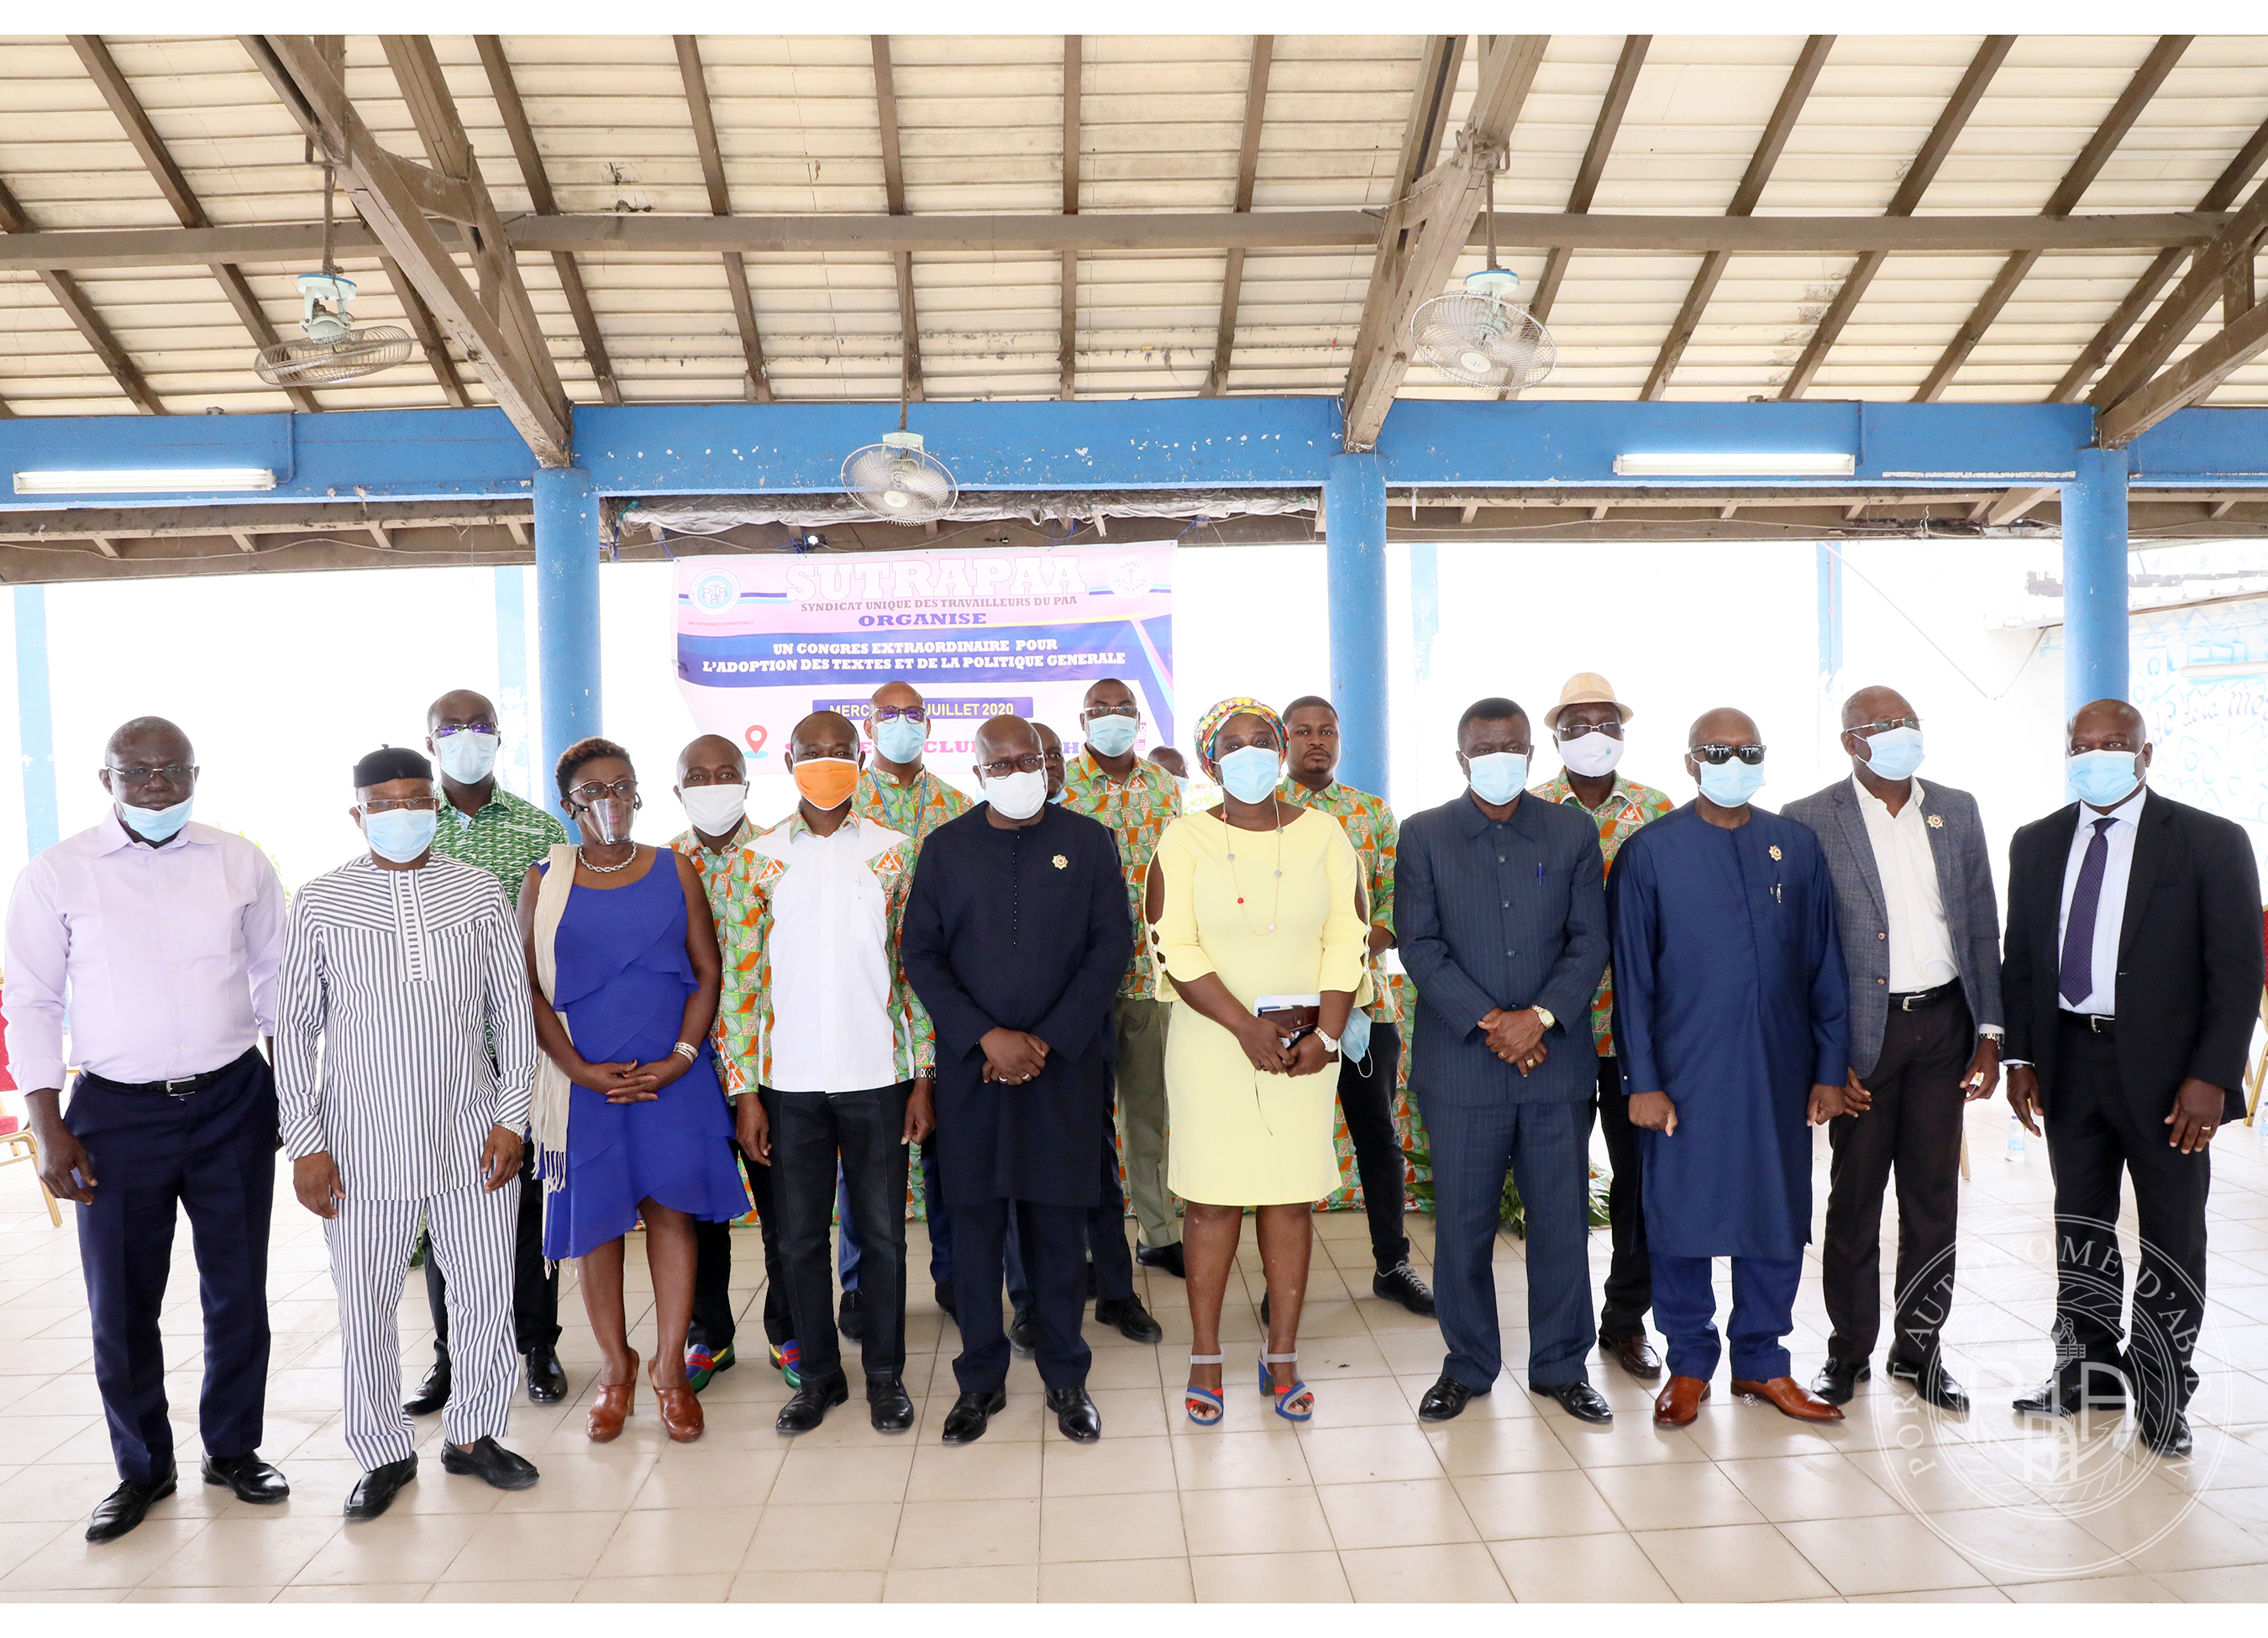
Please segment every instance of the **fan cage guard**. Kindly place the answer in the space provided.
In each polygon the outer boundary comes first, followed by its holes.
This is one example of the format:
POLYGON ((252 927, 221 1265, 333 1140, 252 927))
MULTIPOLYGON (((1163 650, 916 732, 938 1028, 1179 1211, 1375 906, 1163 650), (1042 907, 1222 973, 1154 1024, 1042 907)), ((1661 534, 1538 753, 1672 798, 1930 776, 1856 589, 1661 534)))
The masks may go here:
POLYGON ((415 341, 408 331, 389 325, 362 328, 335 342, 295 339, 280 342, 261 351, 255 363, 256 373, 270 386, 324 386, 351 380, 408 361, 415 341))
POLYGON ((958 483, 948 469, 918 447, 890 443, 866 446, 851 453, 843 464, 843 488, 875 517, 889 521, 924 522, 941 518, 950 511, 959 495, 958 483), (887 498, 892 492, 904 497, 902 504, 892 504, 887 498))
POLYGON ((1510 306, 1488 296, 1455 292, 1437 297, 1421 306, 1412 316, 1410 329, 1417 349, 1430 366, 1452 379, 1476 387, 1525 389, 1546 379, 1556 365, 1556 348, 1548 330, 1523 306, 1510 306), (1486 360, 1486 367, 1476 368, 1468 353, 1486 360))

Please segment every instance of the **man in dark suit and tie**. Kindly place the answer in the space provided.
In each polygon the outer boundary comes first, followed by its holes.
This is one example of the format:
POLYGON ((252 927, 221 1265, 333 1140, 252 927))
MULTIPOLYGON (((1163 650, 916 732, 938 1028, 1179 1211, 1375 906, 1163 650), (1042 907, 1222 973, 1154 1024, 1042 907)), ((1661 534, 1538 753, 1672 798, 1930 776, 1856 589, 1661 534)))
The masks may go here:
POLYGON ((2008 921, 2003 963, 2009 1102, 2029 1131, 2043 1116, 2055 1180, 2058 1281, 2054 1374, 2015 1408, 2031 1416, 2064 1417, 2135 1399, 2141 1438, 2154 1451, 2179 1459, 2191 1451, 2185 1408, 2198 1380, 2191 1361, 2205 1292, 2209 1142, 2220 1123, 2243 1116, 2240 1085, 2262 989, 2264 963, 2257 874, 2249 841, 2237 824, 2150 792, 2145 780, 2153 753, 2140 713, 2126 702, 2104 698, 2083 706, 2068 725, 2066 775, 2078 801, 2021 830, 2012 840, 2008 921), (2124 1272, 2116 1234, 2122 1168, 2132 1179, 2141 1243, 2130 1325, 2121 1327, 2124 1272))
POLYGON ((1401 830, 1397 915, 1403 960, 1419 991, 1410 1081, 1429 1133, 1436 1197, 1435 1300, 1448 1353, 1440 1376, 1420 1400, 1421 1419, 1447 1421, 1491 1389, 1503 1365, 1492 1260, 1506 1169, 1516 1181, 1527 1214, 1528 1385, 1585 1422, 1610 1421, 1608 1401, 1588 1383, 1585 1361, 1593 1341, 1587 1255, 1589 1103, 1597 1079, 1588 1006, 1608 961, 1608 935, 1601 852, 1594 826, 1580 813, 1540 800, 1523 800, 1532 736, 1528 715, 1512 700, 1493 697, 1469 707, 1458 727, 1458 757, 1470 788, 1451 802, 1411 817, 1401 830))
POLYGON ((1853 773, 1782 810, 1817 833, 1834 885, 1850 993, 1849 1115, 1831 1122, 1832 1178, 1822 1249, 1823 1295, 1831 1327, 1826 1363, 1813 1386, 1819 1398, 1840 1406, 1867 1376, 1881 1321, 1881 1219, 1885 1187, 1896 1166, 1898 1219, 1894 1327, 1887 1369, 1933 1405, 1966 1412, 1967 1395, 1943 1369, 1938 1340, 1953 1295, 1963 1103, 1989 1096, 1998 1081, 2001 1019, 1997 906, 1987 847, 1976 801, 1968 793, 1913 777, 1924 753, 1919 715, 1896 690, 1876 686, 1854 692, 1843 705, 1841 742, 1853 773))

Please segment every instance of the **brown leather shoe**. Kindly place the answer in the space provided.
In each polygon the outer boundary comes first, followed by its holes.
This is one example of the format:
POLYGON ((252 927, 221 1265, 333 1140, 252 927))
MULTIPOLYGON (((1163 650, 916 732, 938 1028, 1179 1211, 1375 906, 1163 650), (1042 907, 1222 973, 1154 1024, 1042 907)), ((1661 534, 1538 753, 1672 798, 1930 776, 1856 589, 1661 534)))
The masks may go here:
POLYGON ((1642 1331, 1626 1335, 1610 1338, 1601 1336, 1601 1352, 1634 1378, 1649 1382, 1660 1379, 1663 1365, 1642 1331))
POLYGON ((624 1422, 634 1410, 637 1356, 632 1353, 632 1375, 628 1382, 615 1386, 601 1383, 596 1383, 596 1395, 586 1415, 586 1437, 593 1442, 609 1442, 620 1436, 624 1422))
POLYGON ((704 1413, 698 1397, 682 1379, 673 1384, 654 1383, 659 1417, 669 1437, 677 1442, 691 1442, 701 1438, 705 1429, 704 1413))
POLYGON ((1793 1377, 1785 1376, 1764 1382, 1734 1380, 1732 1391, 1746 1398, 1768 1402, 1793 1419, 1830 1423, 1845 1420, 1841 1407, 1824 1400, 1796 1383, 1793 1377))
POLYGON ((1688 1427, 1696 1420, 1701 1403, 1710 1397, 1710 1384, 1704 1379, 1673 1375, 1657 1397, 1654 1405, 1654 1420, 1657 1426, 1676 1428, 1688 1427))

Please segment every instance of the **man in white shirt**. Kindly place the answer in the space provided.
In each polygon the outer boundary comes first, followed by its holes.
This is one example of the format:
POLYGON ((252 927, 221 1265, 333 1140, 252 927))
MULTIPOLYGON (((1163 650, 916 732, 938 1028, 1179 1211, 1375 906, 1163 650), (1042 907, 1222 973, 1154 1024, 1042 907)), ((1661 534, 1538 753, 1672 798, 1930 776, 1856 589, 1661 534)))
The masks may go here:
POLYGON ((266 1277, 277 1127, 274 1079, 255 1043, 273 1034, 285 909, 280 882, 258 845, 189 820, 199 770, 186 734, 162 718, 129 720, 109 738, 99 778, 114 803, 100 823, 36 855, 19 875, 7 912, 5 1013, 17 1083, 25 1088, 43 1181, 55 1196, 76 1202, 99 1387, 122 1484, 94 1510, 85 1534, 92 1542, 123 1536, 177 1486, 159 1324, 179 1211, 188 1213, 203 1304, 205 1377, 198 1411, 205 1480, 254 1503, 282 1502, 290 1492, 280 1472, 259 1460, 269 1345, 266 1277), (60 1109, 67 1005, 77 1078, 67 1113, 60 1109))
POLYGON ((932 1130, 930 1022, 905 979, 897 948, 913 861, 903 835, 854 810, 861 755, 855 727, 838 712, 819 712, 796 725, 784 761, 800 793, 797 813, 748 841, 752 919, 762 956, 755 989, 755 1048, 731 1076, 738 1139, 745 1153, 773 1167, 781 1250, 800 1352, 799 1384, 777 1418, 782 1434, 809 1432, 849 1396, 834 1318, 829 1246, 838 1167, 862 1247, 862 1361, 873 1427, 888 1434, 909 1430, 916 1413, 903 1381, 908 1149, 932 1130))
POLYGON ((1881 1221, 1884 1192, 1895 1169, 1899 1220, 1889 1372, 1940 1408, 1966 1410, 1966 1393, 1942 1366, 1939 1340, 1953 1295, 1963 1103, 1989 1096, 1998 1081, 2002 1022, 1996 901, 1987 845, 1973 797, 1913 777, 1924 753, 1919 716, 1896 690, 1872 686, 1845 700, 1841 741, 1853 773, 1783 810, 1819 834, 1833 881, 1850 991, 1850 1114, 1830 1124, 1831 1184, 1822 1251, 1823 1295, 1831 1326, 1828 1358, 1813 1391, 1831 1404, 1847 1403, 1865 1379, 1881 1327, 1881 1221))

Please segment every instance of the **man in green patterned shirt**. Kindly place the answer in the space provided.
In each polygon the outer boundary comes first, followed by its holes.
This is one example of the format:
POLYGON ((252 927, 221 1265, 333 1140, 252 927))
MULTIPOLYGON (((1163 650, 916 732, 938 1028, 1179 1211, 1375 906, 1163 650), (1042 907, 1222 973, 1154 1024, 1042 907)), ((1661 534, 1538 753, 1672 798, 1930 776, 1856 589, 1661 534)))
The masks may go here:
MULTIPOLYGON (((460 689, 443 695, 429 707, 426 746, 441 771, 445 801, 433 850, 476 866, 496 877, 515 905, 526 873, 568 837, 561 821, 498 786, 493 771, 501 741, 496 708, 485 696, 460 689)), ((515 1344, 525 1358, 528 1398, 535 1404, 556 1403, 564 1398, 568 1383, 557 1359, 559 1284, 556 1268, 548 1272, 541 1251, 543 1190, 534 1179, 535 1145, 525 1148, 516 1236, 514 1279, 515 1344)), ((451 1375, 444 1275, 428 1248, 423 1258, 425 1281, 435 1332, 435 1363, 405 1408, 415 1416, 438 1412, 450 1397, 451 1375)))
POLYGON ((1366 1051, 1341 1054, 1337 1096, 1355 1154, 1375 1260, 1373 1294, 1425 1317, 1435 1313, 1433 1295, 1408 1262, 1409 1243, 1404 1229, 1406 1162, 1392 1111, 1400 1061, 1401 999, 1380 970, 1380 956, 1395 944, 1392 903, 1399 826, 1382 798, 1339 784, 1334 778, 1341 750, 1338 715, 1330 702, 1311 694, 1294 700, 1283 712, 1288 743, 1287 776, 1279 792, 1285 801, 1337 816, 1361 863, 1371 926, 1367 965, 1375 999, 1368 1010, 1370 1037, 1366 1051))
MULTIPOLYGON (((1602 1352, 1638 1380, 1658 1380, 1660 1363, 1647 1339, 1644 1320, 1651 1303, 1651 1275, 1642 1200, 1642 1163, 1623 1090, 1612 1027, 1612 968, 1603 974, 1592 1003, 1592 1029, 1599 1063, 1594 1111, 1605 1138, 1611 1175, 1609 1207, 1613 1253, 1604 1288, 1599 1333, 1602 1352)), ((1621 845, 1638 829, 1670 811, 1674 804, 1665 793, 1616 774, 1624 747, 1624 726, 1632 714, 1602 675, 1582 672, 1572 677, 1543 719, 1565 766, 1561 773, 1533 791, 1543 801, 1577 807, 1595 823, 1608 874, 1621 845)))
MULTIPOLYGON (((1155 998, 1151 941, 1138 936, 1116 1006, 1116 1092, 1123 1128, 1123 1158, 1129 1191, 1140 1229, 1139 1262, 1182 1276, 1182 1228, 1166 1184, 1168 1140, 1164 1057, 1169 1004, 1155 998)), ((1148 869, 1162 829, 1182 813, 1178 784, 1163 767, 1138 757, 1133 748, 1140 728, 1140 710, 1131 689, 1121 680, 1108 677, 1094 682, 1084 696, 1079 723, 1084 749, 1065 772, 1064 807, 1110 827, 1116 839, 1135 927, 1145 928, 1142 900, 1148 869)))

